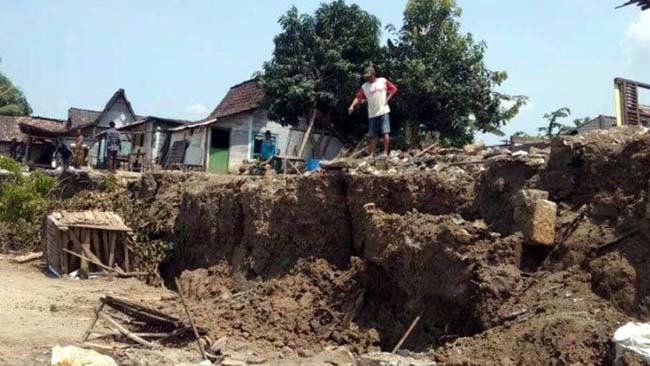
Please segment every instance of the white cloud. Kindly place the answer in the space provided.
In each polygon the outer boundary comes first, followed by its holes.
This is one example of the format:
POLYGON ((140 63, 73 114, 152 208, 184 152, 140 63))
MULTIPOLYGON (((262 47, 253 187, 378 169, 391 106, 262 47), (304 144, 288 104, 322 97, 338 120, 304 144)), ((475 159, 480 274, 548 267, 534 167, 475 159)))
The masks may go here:
POLYGON ((650 12, 641 12, 638 19, 629 24, 622 42, 622 51, 626 67, 635 69, 650 62, 650 12))
POLYGON ((206 106, 197 103, 197 104, 190 105, 185 108, 186 112, 199 116, 204 116, 207 114, 208 110, 206 106))
POLYGON ((628 27, 626 33, 626 39, 633 44, 637 44, 643 46, 650 47, 650 12, 641 12, 640 16, 638 20, 631 23, 628 27))

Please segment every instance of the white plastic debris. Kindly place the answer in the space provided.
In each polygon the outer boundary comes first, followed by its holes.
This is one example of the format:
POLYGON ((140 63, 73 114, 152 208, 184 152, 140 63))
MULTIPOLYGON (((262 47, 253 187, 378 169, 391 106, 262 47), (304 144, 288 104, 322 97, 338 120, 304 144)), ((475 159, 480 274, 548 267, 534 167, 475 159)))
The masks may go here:
POLYGON ((626 352, 632 352, 642 358, 645 363, 650 363, 650 324, 642 323, 630 322, 616 330, 612 340, 615 344, 616 352, 616 360, 622 357, 626 352))
POLYGON ((103 355, 95 351, 72 346, 62 347, 56 344, 52 350, 51 366, 118 366, 116 362, 111 357, 103 355))

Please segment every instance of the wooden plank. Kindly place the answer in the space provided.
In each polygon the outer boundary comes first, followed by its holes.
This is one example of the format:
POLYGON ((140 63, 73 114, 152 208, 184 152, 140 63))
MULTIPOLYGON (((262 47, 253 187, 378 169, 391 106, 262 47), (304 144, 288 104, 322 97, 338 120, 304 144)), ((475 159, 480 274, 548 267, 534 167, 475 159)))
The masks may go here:
POLYGON ((107 314, 103 312, 99 312, 98 317, 106 321, 119 331, 125 336, 135 342, 147 347, 154 348, 159 347, 155 344, 147 341, 137 336, 130 332, 116 321, 107 314))
POLYGON ((108 263, 108 266, 112 268, 114 263, 116 246, 117 236, 117 234, 113 232, 109 232, 110 247, 108 263))
POLYGON ((99 258, 101 257, 100 240, 100 238, 98 230, 93 229, 92 232, 93 237, 92 240, 93 247, 95 255, 99 258))
POLYGON ((62 274, 67 274, 69 273, 68 268, 68 254, 64 251, 68 249, 68 232, 66 231, 62 231, 60 232, 61 238, 60 236, 61 242, 61 251, 62 259, 61 257, 62 267, 62 274))
POLYGON ((128 240, 124 240, 123 243, 123 247, 124 251, 123 256, 124 254, 124 268, 126 272, 129 272, 130 271, 130 267, 129 252, 128 240))
POLYGON ((42 252, 35 252, 27 254, 16 257, 13 258, 13 262, 21 264, 33 261, 39 259, 43 258, 44 253, 42 252))
POLYGON ((104 230, 101 231, 102 237, 102 246, 104 255, 104 259, 107 263, 109 256, 109 252, 110 248, 109 247, 108 232, 104 230))
POLYGON ((95 316, 89 327, 87 329, 82 338, 83 342, 87 341, 89 336, 90 336, 91 332, 99 318, 99 314, 103 309, 105 305, 102 301, 96 310, 95 312, 95 316))
POLYGON ((146 273, 145 272, 127 273, 118 268, 112 268, 107 266, 102 263, 70 250, 66 249, 65 251, 70 254, 74 256, 82 259, 97 265, 98 266, 108 271, 111 271, 116 273, 121 276, 125 276, 127 277, 139 275, 145 275, 146 273))

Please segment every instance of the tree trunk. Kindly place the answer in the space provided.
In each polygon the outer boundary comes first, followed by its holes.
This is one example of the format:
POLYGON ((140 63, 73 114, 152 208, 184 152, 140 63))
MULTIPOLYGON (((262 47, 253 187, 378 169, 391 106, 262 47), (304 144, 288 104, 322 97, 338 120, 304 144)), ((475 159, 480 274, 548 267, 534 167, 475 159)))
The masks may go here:
POLYGON ((315 108, 310 112, 309 125, 307 131, 305 132, 305 136, 303 136, 303 138, 297 157, 302 158, 308 140, 311 133, 313 129, 316 118, 317 112, 315 108))

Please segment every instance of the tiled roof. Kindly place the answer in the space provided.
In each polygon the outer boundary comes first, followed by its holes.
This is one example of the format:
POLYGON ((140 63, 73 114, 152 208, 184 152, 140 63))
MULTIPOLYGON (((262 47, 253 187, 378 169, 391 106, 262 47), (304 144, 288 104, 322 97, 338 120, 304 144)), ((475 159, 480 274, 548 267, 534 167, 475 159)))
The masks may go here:
POLYGON ((262 89, 257 86, 257 82, 254 80, 250 80, 234 86, 233 86, 213 112, 208 116, 207 120, 224 117, 252 110, 259 108, 264 95, 262 89))
POLYGON ((573 134, 578 133, 583 134, 594 130, 603 129, 608 129, 616 126, 617 122, 615 117, 601 115, 577 127, 569 132, 569 134, 573 134))
POLYGON ((632 0, 628 1, 624 4, 620 6, 619 7, 619 8, 624 6, 633 5, 639 6, 641 9, 642 10, 646 10, 650 9, 650 0, 632 0))
POLYGON ((69 131, 66 121, 36 116, 34 117, 22 117, 18 118, 18 122, 21 133, 42 136, 58 136, 67 134, 69 131))
POLYGON ((24 138, 24 136, 21 132, 18 125, 18 117, 8 116, 0 116, 0 142, 11 142, 13 138, 21 142, 24 138))
POLYGON ((75 129, 83 127, 94 124, 102 112, 84 109, 76 108, 73 107, 68 109, 68 118, 71 124, 71 128, 75 129))

